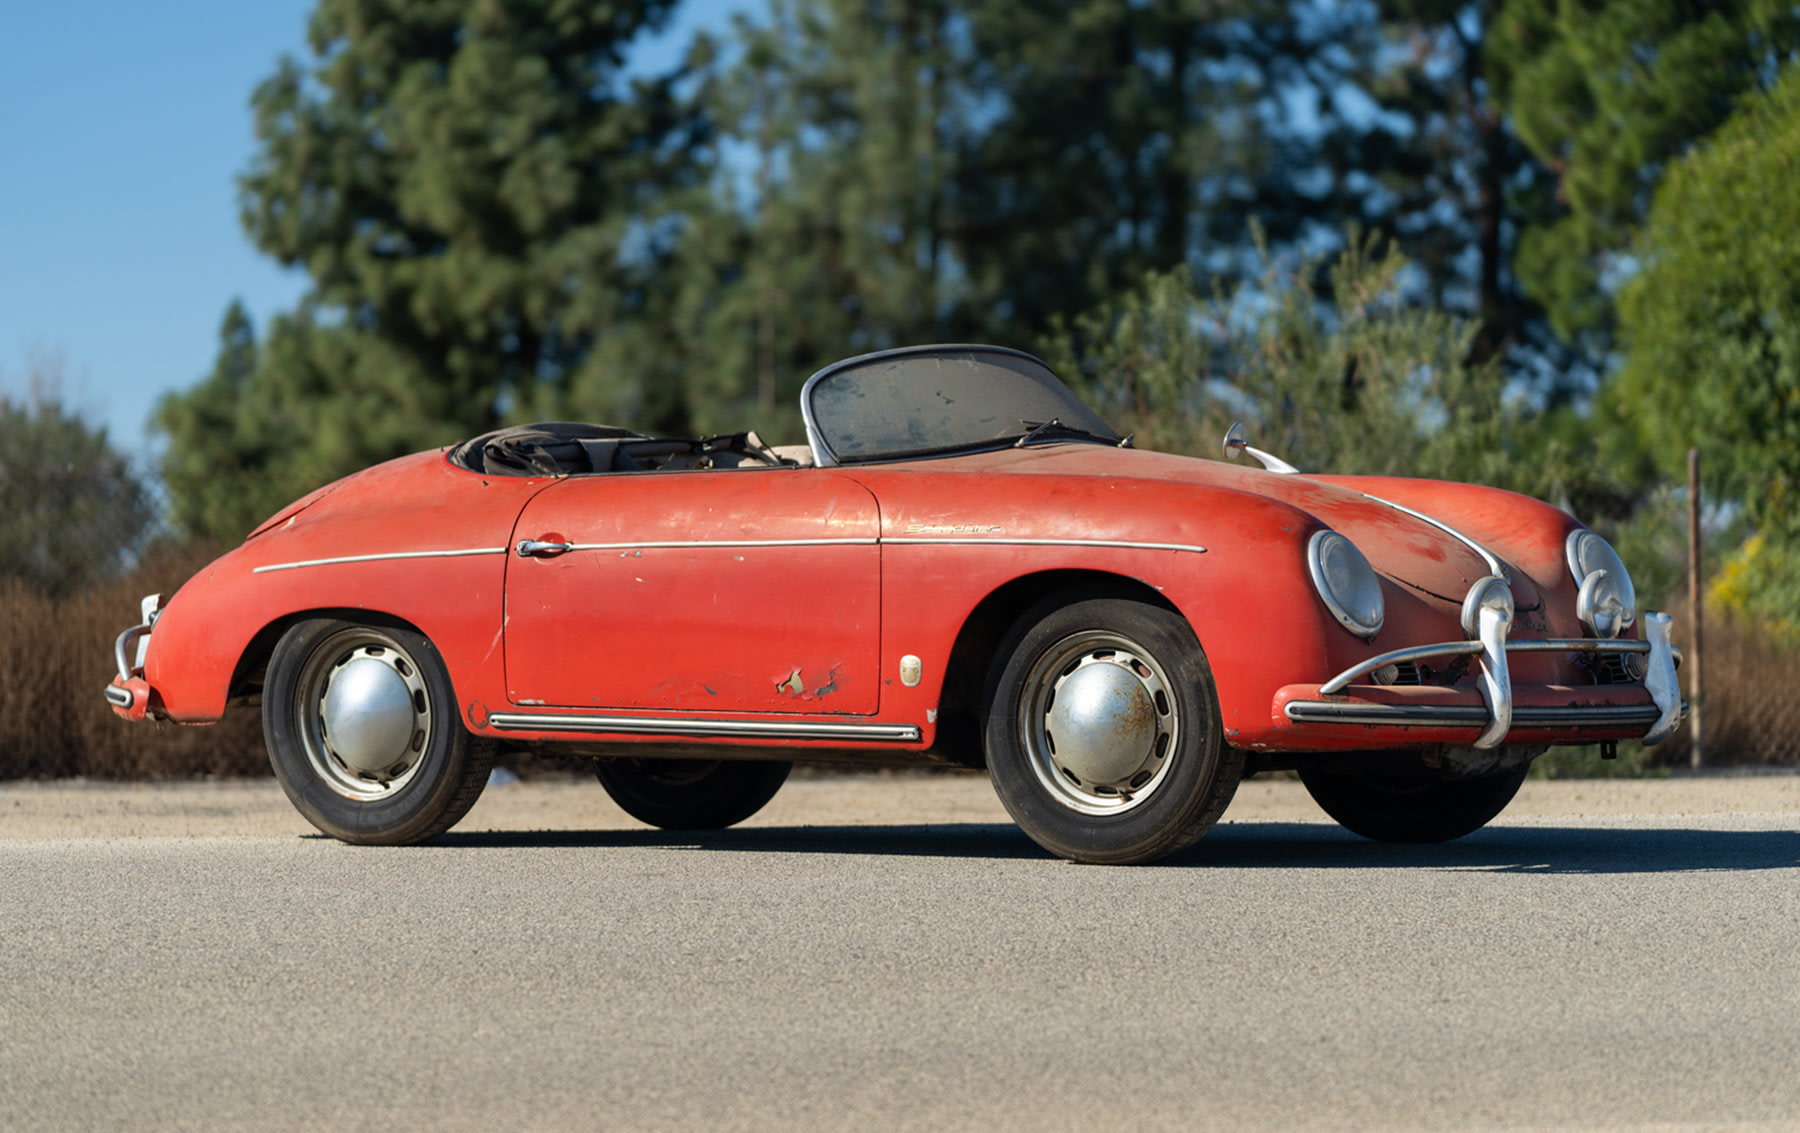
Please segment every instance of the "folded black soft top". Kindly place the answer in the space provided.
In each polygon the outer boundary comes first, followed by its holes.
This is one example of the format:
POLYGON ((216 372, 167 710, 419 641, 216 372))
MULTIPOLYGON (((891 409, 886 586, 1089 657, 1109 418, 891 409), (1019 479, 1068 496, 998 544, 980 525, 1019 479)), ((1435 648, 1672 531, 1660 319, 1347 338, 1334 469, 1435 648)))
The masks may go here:
POLYGON ((776 456, 753 432, 698 438, 655 438, 620 427, 571 422, 542 422, 503 428, 458 444, 449 453, 451 462, 470 471, 493 476, 564 476, 596 473, 755 466, 792 466, 796 462, 776 456))

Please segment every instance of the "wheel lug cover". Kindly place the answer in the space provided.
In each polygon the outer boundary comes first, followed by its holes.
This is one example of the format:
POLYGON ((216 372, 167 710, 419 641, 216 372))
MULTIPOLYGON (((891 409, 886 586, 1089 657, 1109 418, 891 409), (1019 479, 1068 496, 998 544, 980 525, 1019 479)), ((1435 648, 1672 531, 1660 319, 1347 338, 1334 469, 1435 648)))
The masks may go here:
POLYGON ((405 680, 390 665, 370 657, 358 657, 347 662, 333 673, 320 710, 330 749, 351 769, 372 774, 385 774, 405 758, 414 734, 414 703, 405 680))
POLYGON ((1056 764, 1088 786, 1127 788, 1152 760, 1158 731, 1156 703, 1138 675, 1124 665, 1103 659, 1083 665, 1063 679, 1056 689, 1054 703, 1045 716, 1045 729, 1053 740, 1056 764))

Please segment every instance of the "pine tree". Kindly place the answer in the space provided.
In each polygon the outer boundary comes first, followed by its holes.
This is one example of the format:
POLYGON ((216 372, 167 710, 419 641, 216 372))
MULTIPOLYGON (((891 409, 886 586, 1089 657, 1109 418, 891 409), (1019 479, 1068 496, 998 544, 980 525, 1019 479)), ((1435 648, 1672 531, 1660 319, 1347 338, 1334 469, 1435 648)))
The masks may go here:
POLYGON ((1731 0, 1702 4, 1657 0, 1507 0, 1494 24, 1490 51, 1494 94, 1524 143, 1555 175, 1554 204, 1522 234, 1515 266, 1525 290, 1548 309, 1553 325, 1566 340, 1590 334, 1602 349, 1611 345, 1616 281, 1630 275, 1632 232, 1641 224, 1667 164, 1710 135, 1746 93, 1767 89, 1779 64, 1800 50, 1800 10, 1781 0, 1731 0))
POLYGON ((667 256, 667 194, 704 177, 704 122, 677 95, 678 75, 624 83, 619 70, 632 39, 664 20, 673 0, 595 6, 570 0, 321 0, 311 22, 309 62, 286 59, 254 95, 259 152, 241 182, 244 224, 259 249, 312 277, 302 309, 273 325, 249 374, 240 373, 244 345, 231 325, 215 379, 165 402, 159 416, 174 455, 169 478, 177 512, 193 529, 224 537, 242 534, 240 505, 214 500, 184 453, 238 454, 246 499, 284 499, 368 463, 491 427, 513 414, 556 415, 575 386, 623 388, 651 407, 643 423, 682 425, 682 405, 649 376, 612 368, 599 345, 642 332, 641 313, 662 301, 659 267, 667 256), (230 415, 195 402, 219 395, 221 383, 236 392, 230 415))

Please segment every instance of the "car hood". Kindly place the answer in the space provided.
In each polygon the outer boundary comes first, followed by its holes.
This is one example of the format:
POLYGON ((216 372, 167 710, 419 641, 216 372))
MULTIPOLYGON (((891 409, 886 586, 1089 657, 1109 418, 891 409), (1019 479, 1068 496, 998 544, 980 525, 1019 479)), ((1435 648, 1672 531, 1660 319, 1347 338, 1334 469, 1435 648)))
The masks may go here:
MULTIPOLYGON (((1413 589, 1459 605, 1475 582, 1491 573, 1486 560, 1463 541, 1428 522, 1354 488, 1355 477, 1333 477, 1331 482, 1302 475, 1284 475, 1246 466, 1146 451, 1102 449, 1091 445, 1066 444, 1021 451, 1002 461, 1018 472, 1050 472, 1129 476, 1204 485, 1251 493, 1272 499, 1315 517, 1321 523, 1351 539, 1379 572, 1413 589)), ((1534 608, 1540 600, 1535 588, 1523 572, 1509 571, 1517 604, 1522 609, 1534 608)), ((1433 516, 1453 526, 1453 521, 1433 516)))

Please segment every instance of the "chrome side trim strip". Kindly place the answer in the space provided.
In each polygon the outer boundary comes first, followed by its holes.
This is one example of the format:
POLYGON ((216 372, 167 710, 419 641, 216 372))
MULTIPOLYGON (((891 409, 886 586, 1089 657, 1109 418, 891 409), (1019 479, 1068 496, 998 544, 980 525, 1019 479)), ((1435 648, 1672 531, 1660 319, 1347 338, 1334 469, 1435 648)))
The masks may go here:
MULTIPOLYGON (((1061 546, 1174 551, 1205 553, 1207 548, 1197 545, 1111 540, 1043 539, 997 537, 989 538, 944 538, 922 537, 884 538, 870 536, 802 539, 683 540, 569 544, 569 551, 618 551, 664 549, 718 549, 822 546, 951 545, 1061 546)), ((316 559, 266 565, 253 568, 255 574, 311 567, 378 561, 475 556, 507 553, 507 547, 408 552, 392 552, 316 559)))
POLYGON ((576 543, 569 546, 570 551, 607 551, 611 550, 745 548, 857 545, 877 545, 882 541, 875 537, 843 537, 839 538, 741 540, 696 540, 646 541, 607 543, 576 543))
POLYGON ((833 739, 857 742, 919 742, 923 734, 915 725, 722 720, 512 713, 494 713, 488 717, 489 726, 500 731, 548 731, 694 737, 718 737, 805 740, 833 739))
POLYGON ((506 547, 494 548, 475 548, 429 551, 393 552, 315 559, 260 566, 253 569, 254 574, 318 566, 389 560, 459 557, 498 554, 504 555, 507 551, 506 547))
POLYGON ((882 543, 893 545, 969 545, 1048 546, 1097 547, 1123 549, 1164 550, 1206 554, 1206 548, 1198 545, 1112 540, 1052 539, 999 537, 955 538, 913 537, 883 538, 882 543))
POLYGON ((1365 498, 1422 521, 1440 530, 1461 542, 1483 559, 1491 575, 1505 579, 1502 563, 1493 553, 1468 536, 1445 523, 1429 515, 1368 493, 1361 493, 1365 498))
MULTIPOLYGON (((1487 728, 1491 717, 1485 706, 1402 705, 1349 704, 1341 702, 1290 700, 1283 712, 1293 722, 1487 728)), ((1567 726, 1574 727, 1654 726, 1663 714, 1656 705, 1627 706, 1557 707, 1513 707, 1511 729, 1567 726)))
MULTIPOLYGON (((1320 694, 1329 695, 1339 692, 1355 678, 1391 664, 1440 656, 1475 655, 1482 653, 1480 642, 1467 641, 1411 647, 1390 651, 1364 661, 1342 672, 1321 686, 1320 694)), ((1520 652, 1650 653, 1652 649, 1650 642, 1638 640, 1556 639, 1506 640, 1507 653, 1520 652)))

